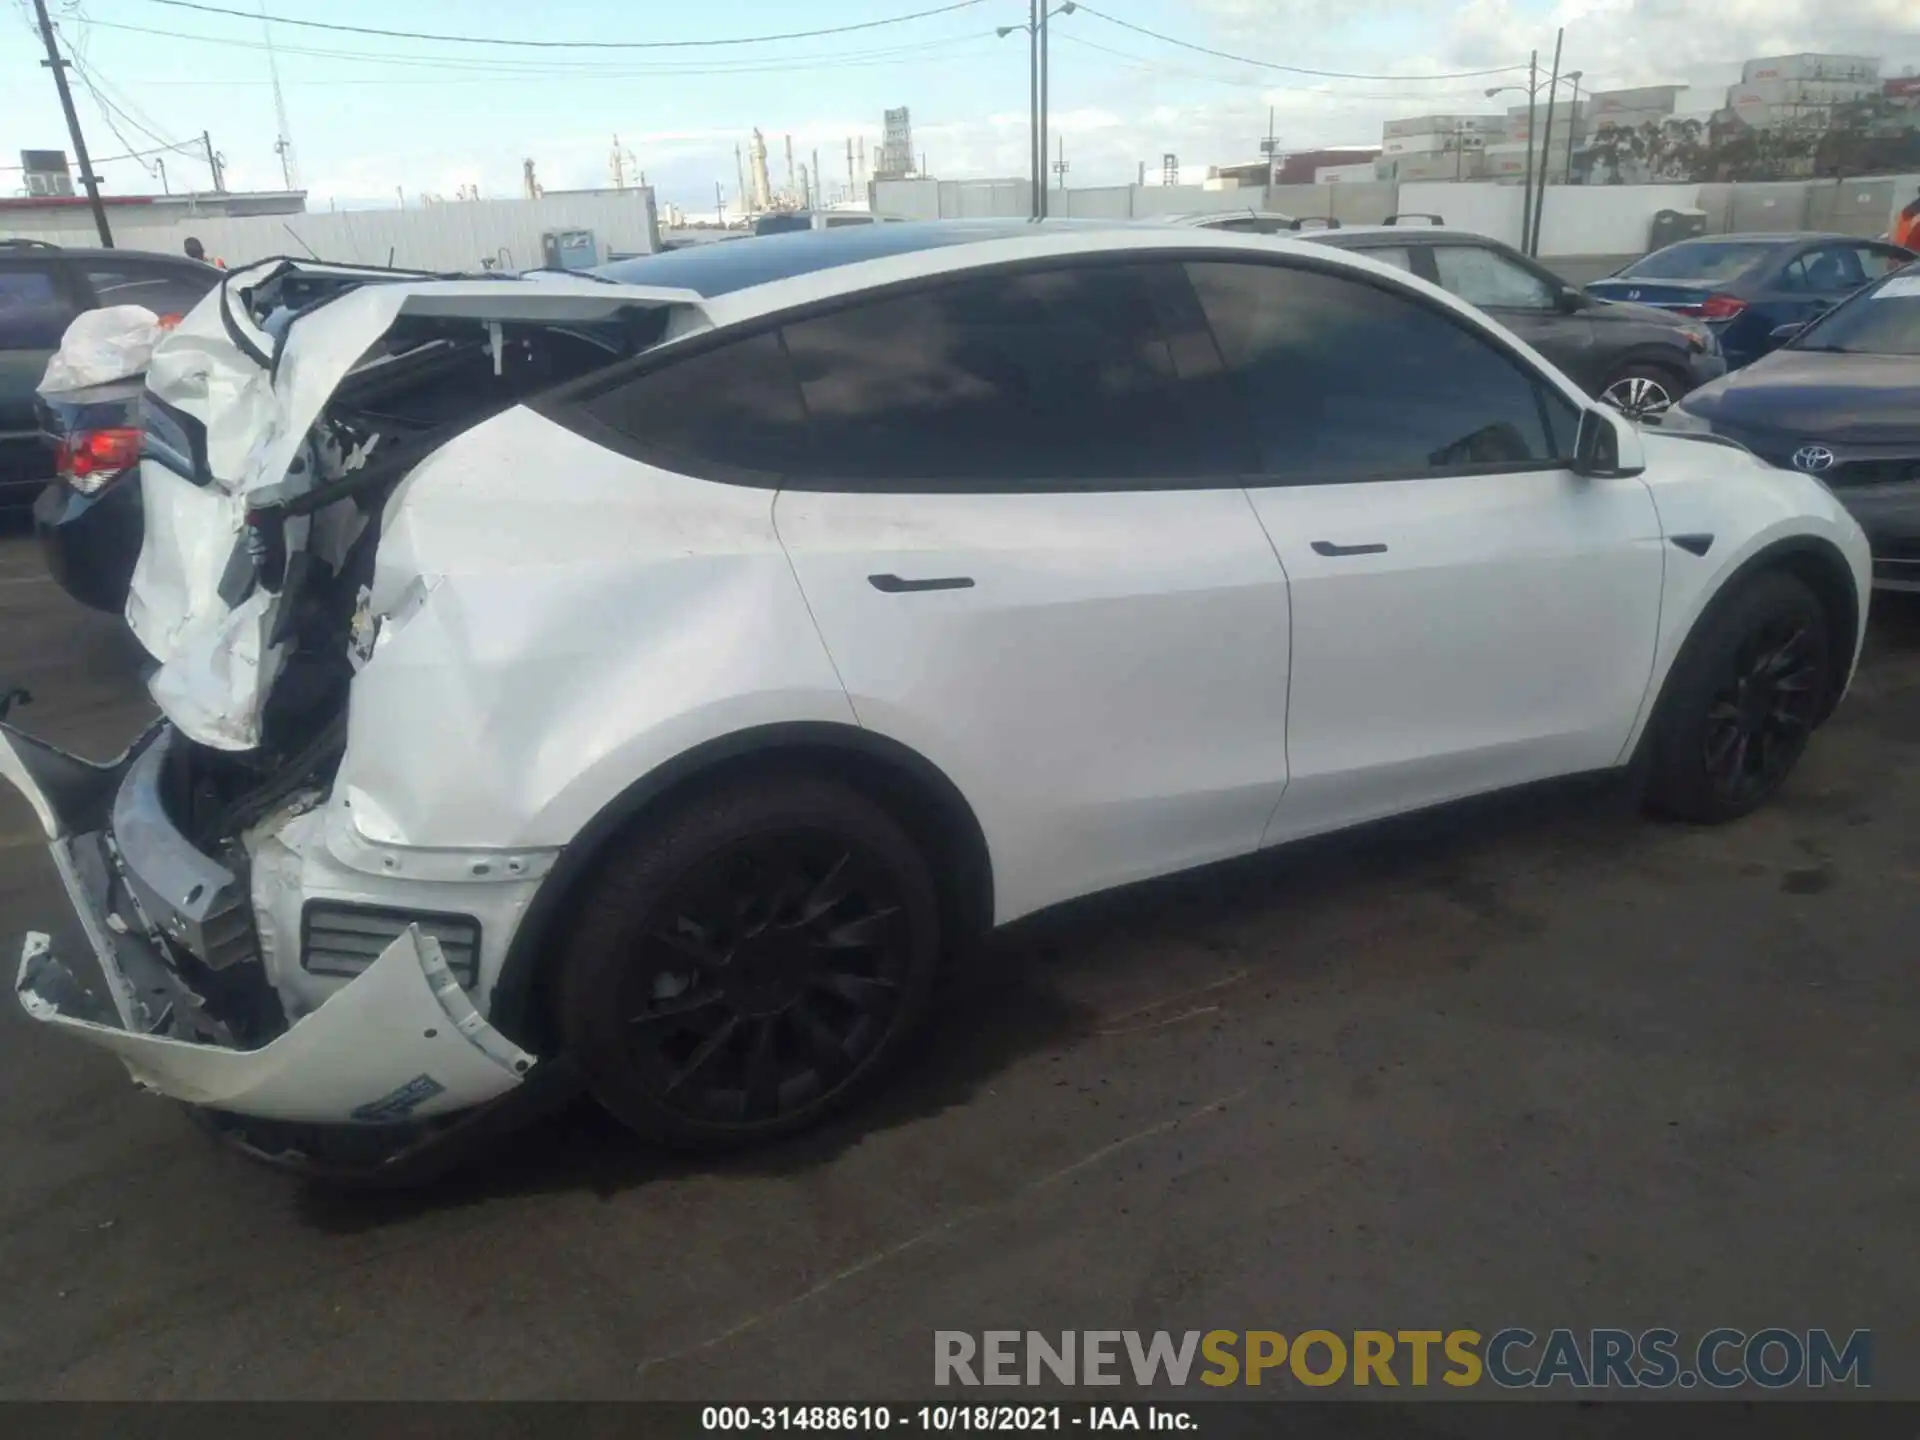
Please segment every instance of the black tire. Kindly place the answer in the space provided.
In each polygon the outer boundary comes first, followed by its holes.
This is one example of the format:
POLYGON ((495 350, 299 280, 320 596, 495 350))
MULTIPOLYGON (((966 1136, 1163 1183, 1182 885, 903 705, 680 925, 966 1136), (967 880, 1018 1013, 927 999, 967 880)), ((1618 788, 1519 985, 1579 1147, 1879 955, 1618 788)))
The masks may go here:
POLYGON ((1601 388, 1600 399, 1638 421, 1663 413, 1693 388, 1683 373, 1657 364, 1639 362, 1624 366, 1609 376, 1601 388))
POLYGON ((1702 823, 1722 823, 1752 812, 1776 790, 1800 758, 1832 683, 1828 620, 1822 603, 1802 581, 1783 571, 1766 571, 1738 583, 1738 588, 1714 603, 1682 648, 1656 718, 1645 800, 1649 808, 1670 817, 1702 823))
POLYGON ((804 1128, 851 1101, 884 1071, 926 1011, 942 940, 937 892, 924 857, 892 815, 860 794, 828 779, 771 776, 732 782, 678 805, 619 844, 592 881, 560 955, 556 1003, 560 1035, 600 1103, 636 1133, 676 1148, 710 1150, 764 1141, 804 1128))

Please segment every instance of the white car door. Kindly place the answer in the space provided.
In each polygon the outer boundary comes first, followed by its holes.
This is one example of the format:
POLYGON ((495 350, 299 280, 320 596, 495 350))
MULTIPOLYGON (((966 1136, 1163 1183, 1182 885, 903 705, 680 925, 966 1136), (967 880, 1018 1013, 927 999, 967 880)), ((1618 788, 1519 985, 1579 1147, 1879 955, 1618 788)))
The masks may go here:
POLYGON ((1289 615, 1283 574, 1239 484, 1241 439, 1204 421, 1200 399, 1226 399, 1218 360, 1178 267, 1058 262, 1047 268, 949 278, 785 325, 782 332, 812 427, 812 455, 786 477, 774 511, 777 529, 861 724, 904 742, 946 772, 976 809, 991 852, 1001 921, 1071 896, 1255 849, 1284 784, 1289 615))
POLYGON ((1476 322, 1414 290, 1359 274, 1294 264, 1206 263, 1187 268, 1251 416, 1263 481, 1248 492, 1289 576, 1294 649, 1288 732, 1290 783, 1267 837, 1270 843, 1524 782, 1608 767, 1620 758, 1651 681, 1664 563, 1661 529, 1649 489, 1639 478, 1582 478, 1568 468, 1580 411, 1565 392, 1476 322))

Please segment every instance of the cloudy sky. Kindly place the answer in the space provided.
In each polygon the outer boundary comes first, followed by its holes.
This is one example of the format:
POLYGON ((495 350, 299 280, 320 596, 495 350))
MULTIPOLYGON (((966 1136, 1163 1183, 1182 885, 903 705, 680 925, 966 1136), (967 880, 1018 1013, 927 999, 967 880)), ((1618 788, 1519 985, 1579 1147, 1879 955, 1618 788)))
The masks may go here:
MULTIPOLYGON (((1025 21, 1028 0, 974 0, 937 14, 812 38, 715 45, 707 42, 882 22, 942 5, 943 0, 739 0, 638 6, 593 0, 265 0, 111 0, 48 0, 63 37, 80 59, 76 96, 93 152, 110 156, 211 133, 234 188, 279 188, 275 110, 260 8, 280 21, 546 43, 540 48, 389 37, 276 22, 271 29, 300 182, 316 208, 396 204, 473 183, 485 195, 516 194, 524 156, 549 189, 607 184, 614 134, 666 200, 711 211, 715 181, 736 196, 734 146, 756 125, 768 136, 775 184, 784 181, 783 137, 791 134, 800 164, 817 148, 829 185, 844 180, 846 138, 860 135, 875 150, 884 107, 910 105, 917 147, 942 177, 1025 174, 1027 73, 1024 33, 998 38, 995 28, 1025 21)), ((1566 27, 1565 67, 1583 70, 1585 88, 1652 83, 1727 84, 1745 56, 1813 49, 1884 56, 1887 74, 1920 67, 1920 0, 1125 0, 1098 0, 1052 22, 1052 113, 1074 184, 1120 183, 1172 151, 1192 180, 1208 165, 1256 158, 1271 106, 1283 148, 1377 143, 1382 119, 1441 110, 1490 110, 1482 91, 1512 76, 1472 74, 1551 55, 1556 27, 1566 27), (1128 24, 1268 67, 1171 45, 1128 24)), ((0 0, 0 164, 16 166, 19 148, 66 148, 64 127, 24 0, 0 0)), ((113 194, 159 189, 152 158, 102 163, 113 194)), ((171 186, 206 185, 206 165, 188 148, 164 157, 171 186)), ((0 193, 18 189, 19 171, 0 169, 0 193)))

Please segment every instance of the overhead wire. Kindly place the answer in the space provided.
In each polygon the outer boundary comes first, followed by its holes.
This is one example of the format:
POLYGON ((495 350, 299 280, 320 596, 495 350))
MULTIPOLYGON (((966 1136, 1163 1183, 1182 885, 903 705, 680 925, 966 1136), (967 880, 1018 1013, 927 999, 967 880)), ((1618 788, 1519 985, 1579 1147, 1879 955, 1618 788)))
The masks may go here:
POLYGON ((756 36, 646 41, 533 39, 410 31, 292 18, 206 4, 196 0, 148 0, 172 8, 312 29, 396 39, 540 49, 681 49, 763 44, 844 34, 875 29, 973 8, 985 0, 962 0, 901 15, 836 26, 756 36))
MULTIPOLYGON (((1080 3, 1075 6, 1075 13, 1090 15, 1105 22, 1171 45, 1219 58, 1267 69, 1322 78, 1379 81, 1423 81, 1476 78, 1510 73, 1528 68, 1523 62, 1490 68, 1419 75, 1346 72, 1316 69, 1263 60, 1220 50, 1186 41, 1107 14, 1088 4, 1080 3)), ((186 0, 155 0, 155 3, 186 3, 186 0)))
MULTIPOLYGON (((199 155, 203 153, 202 141, 192 140, 170 145, 158 146, 102 157, 94 157, 94 165, 121 162, 172 153, 199 155)), ((0 169, 21 169, 21 166, 0 166, 0 169)))
MULTIPOLYGON (((519 60, 467 56, 398 54, 279 44, 271 47, 278 54, 410 68, 464 72, 480 78, 517 78, 544 76, 633 78, 681 75, 696 77, 738 74, 784 73, 830 68, 854 68, 887 63, 990 38, 995 32, 983 30, 894 46, 777 58, 682 62, 519 60)), ((270 48, 262 41, 175 31, 118 22, 93 21, 96 26, 162 38, 261 52, 270 48)), ((249 83, 217 81, 181 82, 151 81, 145 83, 249 83)), ((310 83, 334 84, 334 78, 310 83)))
MULTIPOLYGON (((1054 42, 1065 42, 1076 48, 1091 50, 1131 63, 1119 67, 1155 74, 1164 74, 1250 88, 1271 89, 1274 83, 1271 79, 1233 76, 1203 71, 1156 61, 1148 57, 1102 45, 1063 31, 1050 37, 1054 42)), ((1373 92, 1314 88, 1301 92, 1332 98, 1362 100, 1406 100, 1410 98, 1441 99, 1464 98, 1483 94, 1479 88, 1419 92, 1417 96, 1404 92, 1373 92)))

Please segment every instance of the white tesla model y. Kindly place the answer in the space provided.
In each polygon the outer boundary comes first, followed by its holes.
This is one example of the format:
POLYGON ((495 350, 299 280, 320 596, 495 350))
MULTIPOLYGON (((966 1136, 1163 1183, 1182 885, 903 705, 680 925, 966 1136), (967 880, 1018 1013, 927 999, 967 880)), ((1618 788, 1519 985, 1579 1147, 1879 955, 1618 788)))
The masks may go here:
POLYGON ((343 1129, 384 1159, 577 1079, 638 1131, 695 1146, 762 1138, 808 1123, 876 1077, 926 1011, 937 965, 987 929, 1071 897, 1510 786, 1638 765, 1652 806, 1696 822, 1736 818, 1775 790, 1847 687, 1866 620, 1868 547, 1827 490, 1715 439, 1641 433, 1480 313, 1404 273, 1322 245, 1196 229, 1006 223, 875 226, 726 242, 574 274, 450 279, 277 260, 232 273, 154 354, 146 400, 145 543, 128 608, 163 718, 116 761, 96 765, 7 729, 0 768, 32 801, 104 982, 104 998, 38 934, 25 944, 18 993, 33 1017, 118 1053, 139 1081, 218 1117, 264 1149, 310 1156, 343 1129))

